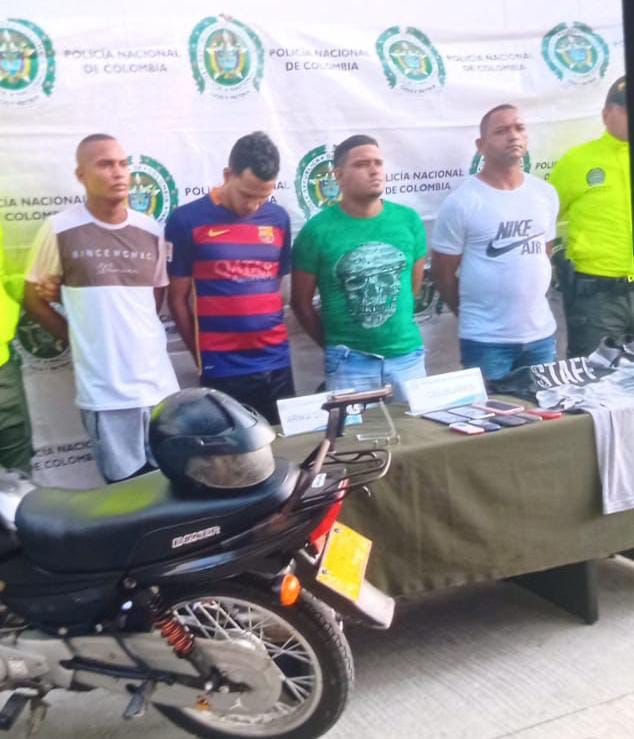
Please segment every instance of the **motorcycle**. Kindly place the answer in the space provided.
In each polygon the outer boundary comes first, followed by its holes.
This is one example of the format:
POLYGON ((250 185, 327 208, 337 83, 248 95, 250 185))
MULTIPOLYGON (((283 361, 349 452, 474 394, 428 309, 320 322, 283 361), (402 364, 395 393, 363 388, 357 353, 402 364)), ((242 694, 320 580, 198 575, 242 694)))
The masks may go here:
POLYGON ((200 737, 318 737, 330 728, 343 712, 353 681, 353 662, 341 621, 349 619, 377 628, 389 628, 395 602, 364 579, 370 542, 336 521, 346 495, 385 475, 390 463, 389 446, 336 451, 336 440, 342 436, 347 415, 369 404, 382 404, 390 389, 333 396, 323 406, 329 415, 324 437, 299 466, 277 458, 273 474, 257 487, 232 490, 229 495, 190 496, 157 471, 95 491, 76 491, 39 488, 14 472, 0 475, 0 618, 0 689, 12 692, 0 714, 0 729, 9 730, 28 704, 32 731, 45 719, 47 693, 56 688, 79 691, 101 688, 128 696, 123 719, 141 718, 150 704, 183 730, 200 737))

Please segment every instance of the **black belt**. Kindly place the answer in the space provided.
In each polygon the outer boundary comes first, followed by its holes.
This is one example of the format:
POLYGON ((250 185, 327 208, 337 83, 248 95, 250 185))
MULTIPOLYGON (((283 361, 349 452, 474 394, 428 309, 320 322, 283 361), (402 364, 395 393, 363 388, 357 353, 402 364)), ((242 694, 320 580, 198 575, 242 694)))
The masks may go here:
POLYGON ((615 286, 621 286, 634 289, 634 279, 626 277, 611 277, 592 275, 579 272, 575 272, 575 277, 586 283, 590 284, 594 283, 597 287, 602 286, 609 288, 615 286))

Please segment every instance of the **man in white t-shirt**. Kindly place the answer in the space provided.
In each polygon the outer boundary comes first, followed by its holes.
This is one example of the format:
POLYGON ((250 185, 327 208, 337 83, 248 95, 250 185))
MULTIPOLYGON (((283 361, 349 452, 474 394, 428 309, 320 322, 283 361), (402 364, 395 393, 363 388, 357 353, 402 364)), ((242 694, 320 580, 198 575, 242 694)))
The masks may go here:
POLYGON ((551 279, 550 251, 555 232, 559 200, 554 188, 539 178, 523 173, 522 162, 527 150, 527 133, 518 109, 514 105, 504 104, 491 109, 482 119, 476 146, 484 161, 483 170, 469 178, 445 200, 439 212, 432 239, 432 275, 442 297, 458 317, 461 357, 464 368, 480 367, 486 380, 498 379, 519 366, 554 361, 556 353, 555 336, 556 324, 546 297, 551 279))
POLYGON ((78 406, 91 441, 99 469, 109 483, 139 474, 155 466, 148 444, 148 427, 151 408, 168 395, 178 390, 178 385, 167 351, 165 333, 157 313, 167 283, 165 244, 161 226, 150 218, 127 208, 129 177, 128 160, 121 146, 113 137, 103 134, 94 134, 82 140, 78 146, 76 176, 86 190, 86 203, 76 205, 46 220, 37 234, 26 279, 24 306, 27 312, 55 337, 70 342, 73 360, 78 406), (50 277, 59 277, 65 318, 52 307, 38 287, 50 277))

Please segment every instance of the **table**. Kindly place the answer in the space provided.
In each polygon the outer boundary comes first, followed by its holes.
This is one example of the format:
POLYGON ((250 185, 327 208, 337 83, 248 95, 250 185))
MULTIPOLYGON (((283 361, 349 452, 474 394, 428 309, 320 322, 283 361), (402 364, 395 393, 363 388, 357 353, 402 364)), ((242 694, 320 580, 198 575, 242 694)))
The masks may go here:
MULTIPOLYGON (((374 541, 367 579, 391 595, 408 597, 443 588, 549 571, 540 576, 531 575, 518 580, 591 622, 598 617, 593 560, 634 547, 634 510, 603 516, 601 509, 601 489, 595 453, 592 419, 585 413, 475 436, 458 435, 437 423, 405 415, 405 407, 389 406, 401 441, 393 450, 392 468, 384 479, 373 484, 373 496, 352 495, 346 500, 341 519, 374 541)), ((275 441, 274 454, 297 460, 320 439, 317 433, 275 441)))

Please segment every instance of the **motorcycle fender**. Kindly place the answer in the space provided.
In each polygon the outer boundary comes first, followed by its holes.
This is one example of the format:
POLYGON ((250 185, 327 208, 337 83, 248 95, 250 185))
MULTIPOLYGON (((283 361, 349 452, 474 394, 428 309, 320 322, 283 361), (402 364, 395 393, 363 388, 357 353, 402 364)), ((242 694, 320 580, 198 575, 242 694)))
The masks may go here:
POLYGON ((358 599, 352 601, 337 593, 316 580, 317 566, 304 551, 298 553, 296 560, 296 573, 303 585, 317 597, 340 614, 345 619, 359 621, 370 627, 380 629, 388 629, 392 623, 395 606, 395 600, 384 593, 366 580, 363 581, 358 599))

